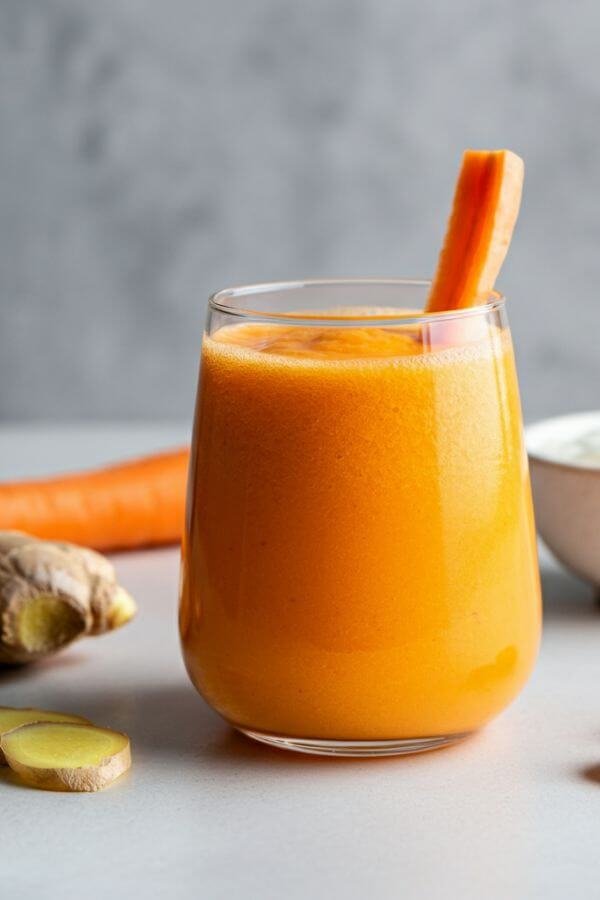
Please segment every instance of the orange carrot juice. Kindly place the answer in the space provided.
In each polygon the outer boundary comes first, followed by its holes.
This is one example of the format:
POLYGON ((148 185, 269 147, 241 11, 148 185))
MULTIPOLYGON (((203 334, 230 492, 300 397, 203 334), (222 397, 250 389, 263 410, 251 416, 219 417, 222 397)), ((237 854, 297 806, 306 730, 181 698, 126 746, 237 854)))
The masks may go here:
POLYGON ((182 573, 181 632, 187 671, 204 698, 232 724, 259 737, 329 742, 377 742, 446 741, 479 728, 515 697, 531 670, 539 638, 539 592, 530 493, 512 348, 500 305, 464 318, 423 317, 413 321, 357 318, 243 322, 219 326, 204 341, 182 573))

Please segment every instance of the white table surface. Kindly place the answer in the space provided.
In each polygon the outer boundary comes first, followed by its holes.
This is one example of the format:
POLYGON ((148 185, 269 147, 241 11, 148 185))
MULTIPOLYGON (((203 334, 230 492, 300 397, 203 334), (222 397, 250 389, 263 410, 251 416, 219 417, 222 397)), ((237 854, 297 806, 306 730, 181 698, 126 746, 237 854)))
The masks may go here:
MULTIPOLYGON (((121 579, 140 602, 136 622, 113 635, 83 641, 53 660, 28 669, 0 672, 0 703, 71 710, 130 734, 135 762, 129 775, 103 793, 88 795, 46 793, 22 787, 3 770, 0 780, 0 894, 7 898, 92 898, 199 898, 235 900, 239 898, 445 898, 465 900, 484 898, 588 898, 600 896, 600 618, 591 589, 569 577, 543 556, 545 623, 542 651, 535 675, 518 701, 481 735, 454 748, 414 757, 366 761, 317 759, 266 749, 236 735, 202 702, 188 682, 180 658, 176 628, 178 553, 173 549, 119 555, 114 558, 121 579)), ((162 446, 187 438, 185 426, 97 426, 0 428, 0 477, 41 473, 162 446)))

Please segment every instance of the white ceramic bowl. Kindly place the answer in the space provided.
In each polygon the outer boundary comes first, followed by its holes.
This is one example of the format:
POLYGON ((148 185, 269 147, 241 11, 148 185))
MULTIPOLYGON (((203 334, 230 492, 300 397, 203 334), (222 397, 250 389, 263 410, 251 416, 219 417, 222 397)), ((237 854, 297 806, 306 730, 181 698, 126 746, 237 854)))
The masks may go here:
POLYGON ((526 443, 529 457, 536 521, 539 533, 549 548, 562 563, 578 575, 595 584, 600 586, 600 458, 594 459, 595 449, 586 456, 583 451, 582 436, 591 432, 600 434, 600 411, 547 419, 526 428, 526 443))

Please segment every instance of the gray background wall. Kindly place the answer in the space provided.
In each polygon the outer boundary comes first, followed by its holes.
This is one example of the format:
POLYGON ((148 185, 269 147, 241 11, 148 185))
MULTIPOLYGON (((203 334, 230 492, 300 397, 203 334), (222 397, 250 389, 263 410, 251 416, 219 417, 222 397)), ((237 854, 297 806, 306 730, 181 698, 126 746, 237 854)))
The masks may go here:
POLYGON ((312 275, 415 275, 432 273, 448 209, 458 158, 464 146, 509 146, 526 157, 526 195, 516 239, 499 286, 509 295, 527 417, 600 405, 600 8, 597 1, 509 0, 492 3, 461 0, 67 0, 0 0, 0 419, 188 417, 191 408, 206 294, 231 283, 312 275))

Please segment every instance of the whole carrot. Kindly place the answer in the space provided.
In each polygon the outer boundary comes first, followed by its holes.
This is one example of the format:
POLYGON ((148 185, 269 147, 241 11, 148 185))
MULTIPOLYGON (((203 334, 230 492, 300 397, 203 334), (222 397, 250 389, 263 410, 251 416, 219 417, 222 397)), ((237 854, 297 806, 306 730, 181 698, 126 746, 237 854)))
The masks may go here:
POLYGON ((0 530, 20 530, 44 539, 68 541, 100 550, 114 550, 173 543, 181 539, 184 517, 185 491, 189 453, 188 447, 138 458, 106 467, 44 479, 0 483, 0 530))

